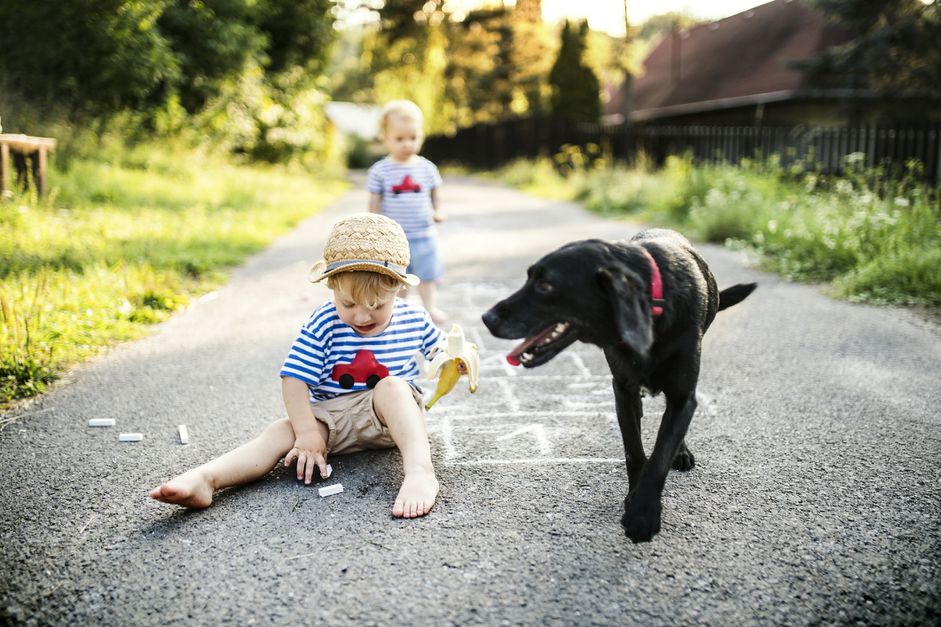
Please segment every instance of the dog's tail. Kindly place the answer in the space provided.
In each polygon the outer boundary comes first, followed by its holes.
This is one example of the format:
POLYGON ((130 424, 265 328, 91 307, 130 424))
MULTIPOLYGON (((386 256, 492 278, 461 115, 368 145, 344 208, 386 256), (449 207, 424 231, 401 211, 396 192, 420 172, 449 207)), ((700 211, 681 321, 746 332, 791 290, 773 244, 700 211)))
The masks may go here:
POLYGON ((737 304, 743 300, 755 290, 757 283, 749 283, 747 284, 737 284, 722 290, 719 294, 718 312, 737 304))

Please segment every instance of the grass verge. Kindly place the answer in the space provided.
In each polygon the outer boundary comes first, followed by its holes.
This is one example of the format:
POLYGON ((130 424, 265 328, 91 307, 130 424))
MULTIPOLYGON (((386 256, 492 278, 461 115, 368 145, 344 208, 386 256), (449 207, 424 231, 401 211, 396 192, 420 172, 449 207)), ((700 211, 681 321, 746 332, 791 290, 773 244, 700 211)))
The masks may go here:
POLYGON ((493 174, 502 181, 539 194, 580 201, 591 210, 607 216, 625 216, 682 230, 692 238, 751 250, 761 255, 764 267, 794 280, 826 283, 831 294, 851 301, 941 307, 941 190, 919 183, 919 165, 910 163, 903 177, 888 177, 884 171, 861 169, 858 157, 849 155, 844 177, 826 177, 802 167, 785 168, 774 158, 762 161, 746 161, 740 164, 694 165, 689 158, 671 157, 662 169, 596 166, 586 154, 573 162, 571 146, 552 159, 514 163, 493 174))
POLYGON ((117 342, 142 336, 151 323, 163 321, 195 296, 222 284, 229 268, 270 243, 272 239, 334 200, 347 186, 338 176, 317 176, 284 167, 239 166, 191 154, 173 154, 154 150, 138 152, 117 163, 73 158, 65 171, 51 173, 52 193, 40 201, 28 194, 0 201, 0 404, 40 393, 67 368, 117 342))

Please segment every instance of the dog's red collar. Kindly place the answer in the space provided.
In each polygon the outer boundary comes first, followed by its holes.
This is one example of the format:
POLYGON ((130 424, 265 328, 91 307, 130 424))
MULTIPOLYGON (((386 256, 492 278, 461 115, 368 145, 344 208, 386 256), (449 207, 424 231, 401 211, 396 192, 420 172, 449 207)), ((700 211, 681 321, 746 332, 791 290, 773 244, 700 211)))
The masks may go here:
POLYGON ((650 292, 652 302, 652 306, 651 310, 652 316, 656 317, 662 314, 664 302, 662 277, 658 266, 655 260, 648 250, 641 246, 643 252, 647 258, 651 269, 650 292))

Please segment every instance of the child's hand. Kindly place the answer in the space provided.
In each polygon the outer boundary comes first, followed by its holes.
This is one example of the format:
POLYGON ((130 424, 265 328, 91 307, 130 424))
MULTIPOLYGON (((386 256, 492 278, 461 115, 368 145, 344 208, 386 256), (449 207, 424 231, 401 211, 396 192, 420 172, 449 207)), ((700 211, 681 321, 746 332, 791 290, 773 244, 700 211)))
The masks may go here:
POLYGON ((433 213, 433 218, 434 222, 438 223, 446 221, 447 216, 444 212, 440 210, 433 213))
POLYGON ((297 480, 303 479, 306 484, 310 484, 313 476, 314 469, 319 468, 321 478, 327 478, 327 455, 326 444, 318 432, 301 433, 296 439, 294 446, 285 457, 284 464, 288 467, 296 457, 297 462, 296 471, 297 480))

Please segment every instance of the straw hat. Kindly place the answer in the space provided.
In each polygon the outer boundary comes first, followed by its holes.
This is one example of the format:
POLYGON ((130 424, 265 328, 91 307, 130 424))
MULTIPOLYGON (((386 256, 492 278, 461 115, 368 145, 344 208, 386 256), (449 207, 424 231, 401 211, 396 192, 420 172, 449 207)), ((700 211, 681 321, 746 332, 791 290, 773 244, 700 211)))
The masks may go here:
POLYGON ((400 225, 391 219, 378 214, 364 213, 342 219, 335 224, 326 242, 322 259, 312 267, 310 277, 311 282, 318 282, 336 273, 348 271, 369 271, 384 274, 412 286, 418 285, 420 280, 417 276, 406 272, 410 259, 408 241, 400 225))

